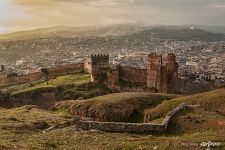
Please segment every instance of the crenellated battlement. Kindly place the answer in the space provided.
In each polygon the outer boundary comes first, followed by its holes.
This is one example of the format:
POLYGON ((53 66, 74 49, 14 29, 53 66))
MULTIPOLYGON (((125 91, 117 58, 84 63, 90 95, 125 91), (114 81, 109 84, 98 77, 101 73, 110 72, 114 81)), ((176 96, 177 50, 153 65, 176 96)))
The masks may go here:
POLYGON ((91 55, 91 62, 94 63, 108 63, 109 61, 109 55, 107 54, 99 54, 101 55, 97 54, 93 54, 95 55, 91 55))

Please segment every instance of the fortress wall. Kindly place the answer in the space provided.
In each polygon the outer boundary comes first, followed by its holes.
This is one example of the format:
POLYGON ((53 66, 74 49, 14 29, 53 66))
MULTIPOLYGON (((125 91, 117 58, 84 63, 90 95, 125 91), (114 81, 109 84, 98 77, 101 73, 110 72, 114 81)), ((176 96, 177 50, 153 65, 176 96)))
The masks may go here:
POLYGON ((143 69, 130 67, 126 66, 119 66, 119 78, 126 81, 136 82, 145 83, 147 82, 147 69, 143 69))
MULTIPOLYGON (((21 76, 10 77, 0 78, 0 85, 4 85, 17 84, 25 83, 33 81, 38 80, 44 77, 43 73, 40 71, 38 72, 36 72, 28 74, 20 75, 21 76)), ((80 64, 68 64, 60 66, 49 68, 48 69, 50 78, 51 77, 52 77, 64 74, 72 73, 77 72, 84 71, 84 64, 82 63, 78 63, 80 64)))
POLYGON ((17 84, 24 83, 40 79, 44 76, 43 75, 41 72, 33 72, 35 73, 21 75, 13 77, 9 77, 1 78, 0 81, 0 85, 4 85, 4 84, 8 85, 13 84, 17 84))
POLYGON ((72 73, 77 72, 84 71, 84 63, 80 63, 78 64, 68 64, 60 66, 49 68, 48 69, 50 77, 52 76, 56 76, 58 75, 72 73))
POLYGON ((119 81, 119 73, 118 69, 111 69, 113 70, 109 73, 110 72, 107 73, 108 81, 109 82, 112 84, 118 83, 119 81))
MULTIPOLYGON (((165 118, 162 122, 161 124, 145 123, 131 123, 113 122, 107 122, 89 121, 80 121, 78 125, 78 126, 84 130, 91 130, 91 129, 103 131, 108 132, 123 132, 142 133, 164 133, 166 130, 169 123, 174 116, 175 115, 182 110, 189 106, 185 103, 182 103, 168 113, 165 118)), ((144 121, 147 122, 147 120, 144 121)))

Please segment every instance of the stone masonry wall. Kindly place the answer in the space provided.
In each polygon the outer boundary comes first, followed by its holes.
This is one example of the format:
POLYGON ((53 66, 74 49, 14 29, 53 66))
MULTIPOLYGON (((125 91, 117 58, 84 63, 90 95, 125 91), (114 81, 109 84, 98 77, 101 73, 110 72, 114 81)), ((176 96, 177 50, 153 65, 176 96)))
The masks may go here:
POLYGON ((123 132, 142 133, 164 133, 166 130, 169 123, 174 115, 183 109, 189 106, 186 105, 188 104, 182 103, 181 104, 168 113, 164 120, 163 120, 161 124, 145 123, 131 123, 113 122, 106 122, 88 121, 80 121, 78 125, 78 127, 82 128, 84 130, 89 130, 91 129, 98 130, 106 132, 123 132))
POLYGON ((60 66, 54 67, 48 69, 49 71, 50 78, 52 76, 56 76, 58 75, 72 73, 77 72, 84 71, 84 63, 79 63, 77 64, 68 64, 60 66))
POLYGON ((147 81, 147 70, 145 69, 136 68, 125 66, 119 66, 119 78, 126 81, 137 82, 142 83, 146 83, 147 81))
MULTIPOLYGON (((28 74, 18 76, 14 77, 10 77, 0 78, 0 85, 4 85, 17 84, 25 83, 33 81, 38 80, 44 77, 43 73, 40 71, 38 72, 36 72, 28 74)), ((53 77, 59 75, 70 73, 84 71, 84 64, 82 63, 78 63, 80 64, 69 64, 55 67, 49 68, 48 69, 50 78, 51 77, 53 77)))
POLYGON ((94 129, 106 132, 125 132, 142 133, 147 133, 158 132, 162 132, 165 130, 165 126, 160 124, 154 124, 136 123, 130 123, 112 122, 105 122, 87 121, 82 121, 80 122, 80 126, 83 130, 87 130, 94 129))

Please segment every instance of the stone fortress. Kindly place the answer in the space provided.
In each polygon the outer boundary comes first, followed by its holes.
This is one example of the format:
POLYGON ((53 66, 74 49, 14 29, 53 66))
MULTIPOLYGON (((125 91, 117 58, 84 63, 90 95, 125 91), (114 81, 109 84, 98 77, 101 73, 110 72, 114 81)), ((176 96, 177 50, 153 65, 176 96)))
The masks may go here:
POLYGON ((167 60, 164 64, 162 54, 150 53, 147 60, 146 67, 144 68, 137 68, 126 66, 117 65, 117 66, 111 67, 109 61, 109 55, 92 55, 89 61, 85 61, 85 70, 91 74, 91 82, 97 82, 99 77, 104 73, 107 72, 107 82, 108 87, 112 89, 116 89, 117 91, 121 91, 119 84, 120 81, 124 81, 129 82, 132 84, 136 83, 143 85, 143 89, 147 89, 147 90, 156 92, 165 93, 189 94, 190 94, 208 91, 211 88, 207 85, 203 85, 202 83, 197 83, 187 80, 181 79, 178 72, 179 66, 178 62, 176 62, 176 57, 174 53, 168 53, 167 60))
MULTIPOLYGON (((136 84, 141 85, 138 89, 129 86, 125 91, 131 89, 134 91, 140 91, 138 90, 146 91, 165 93, 192 94, 211 90, 205 85, 180 78, 178 72, 179 65, 176 61, 176 56, 172 53, 167 54, 167 60, 164 64, 162 54, 150 53, 147 60, 146 67, 144 68, 135 68, 127 66, 118 65, 114 67, 110 66, 110 60, 109 55, 92 55, 88 62, 76 64, 70 64, 48 68, 49 74, 50 77, 81 72, 86 72, 90 74, 92 82, 104 82, 107 87, 117 92, 122 92, 124 91, 121 87, 120 83, 124 81, 132 85, 136 84)), ((190 107, 186 104, 182 103, 168 113, 161 123, 151 123, 150 116, 145 116, 144 123, 135 123, 113 122, 101 122, 82 119, 77 123, 78 127, 84 130, 88 130, 93 129, 108 132, 121 132, 144 133, 156 133, 158 134, 165 133, 170 122, 174 115, 184 109, 190 107)), ((19 105, 23 105, 29 102, 33 103, 35 100, 37 104, 40 99, 47 102, 50 99, 56 99, 59 88, 48 88, 39 90, 38 89, 37 93, 33 92, 28 93, 16 94, 12 96, 2 90, 0 93, 0 101, 4 102, 3 106, 8 107, 13 107, 10 104, 14 103, 19 105)), ((45 76, 40 71, 29 74, 12 76, 7 75, 7 76, 0 77, 0 86, 20 84, 31 82, 41 79, 45 76)), ((4 74, 5 67, 3 65, 0 72, 4 74)))
MULTIPOLYGON (((150 53, 147 60, 146 67, 144 68, 138 68, 127 66, 120 65, 114 66, 110 66, 110 59, 109 55, 92 55, 90 59, 83 63, 74 64, 70 64, 48 68, 49 76, 52 77, 70 73, 85 71, 91 75, 91 82, 104 82, 108 88, 115 92, 138 91, 147 91, 165 93, 190 94, 198 93, 210 90, 213 86, 195 82, 179 77, 178 70, 179 66, 176 60, 176 56, 172 53, 168 53, 166 62, 163 62, 163 58, 162 54, 150 53), (128 85, 125 89, 120 84, 125 81, 128 85), (104 80, 100 79, 104 75, 104 80), (138 87, 133 86, 138 84, 138 87)), ((0 73, 1 73, 0 80, 0 86, 21 84, 35 81, 45 77, 41 71, 40 71, 29 74, 19 75, 5 75, 4 72, 5 68, 2 65, 0 73)))

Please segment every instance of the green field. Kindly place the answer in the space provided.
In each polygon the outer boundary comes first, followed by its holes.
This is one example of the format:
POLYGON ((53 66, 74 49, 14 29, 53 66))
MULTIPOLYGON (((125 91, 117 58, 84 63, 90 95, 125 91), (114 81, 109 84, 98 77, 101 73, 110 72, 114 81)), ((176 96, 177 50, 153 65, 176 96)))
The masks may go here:
POLYGON ((47 82, 43 82, 35 84, 27 84, 17 85, 15 89, 15 86, 8 88, 14 88, 14 90, 13 94, 24 92, 31 91, 36 89, 45 88, 52 88, 63 85, 74 84, 79 85, 87 83, 91 82, 90 81, 90 75, 88 74, 83 73, 80 73, 76 74, 72 74, 60 76, 57 77, 49 80, 49 84, 47 86, 47 82))
POLYGON ((156 119, 165 116, 167 112, 171 111, 174 108, 180 104, 180 103, 185 102, 192 105, 199 105, 206 110, 220 113, 221 114, 225 114, 225 88, 224 88, 205 93, 202 93, 189 96, 181 97, 174 99, 170 101, 164 101, 164 102, 153 109, 146 110, 146 116, 148 116, 151 118, 150 120, 156 119))

